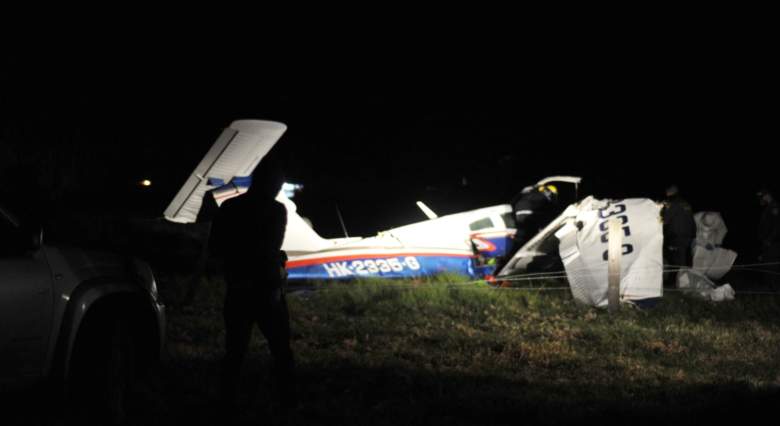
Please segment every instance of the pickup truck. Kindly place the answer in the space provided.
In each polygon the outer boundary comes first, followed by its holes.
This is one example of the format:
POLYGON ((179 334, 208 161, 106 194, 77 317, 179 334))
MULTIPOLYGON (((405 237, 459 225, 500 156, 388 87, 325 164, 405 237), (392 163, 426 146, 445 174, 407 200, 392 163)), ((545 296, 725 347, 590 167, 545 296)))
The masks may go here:
POLYGON ((164 346, 165 330, 165 309, 158 296, 155 279, 149 266, 140 260, 72 247, 44 244, 42 228, 27 222, 0 204, 0 391, 10 392, 32 387, 38 383, 54 384, 63 391, 60 395, 77 404, 90 404, 84 410, 96 412, 104 409, 112 416, 121 415, 124 395, 134 377, 157 361, 164 346))

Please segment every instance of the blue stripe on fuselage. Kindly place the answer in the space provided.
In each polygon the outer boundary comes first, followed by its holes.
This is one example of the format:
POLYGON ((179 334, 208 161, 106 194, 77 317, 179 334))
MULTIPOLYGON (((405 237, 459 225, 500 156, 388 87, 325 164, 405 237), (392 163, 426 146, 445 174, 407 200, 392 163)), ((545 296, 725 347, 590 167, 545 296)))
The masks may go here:
POLYGON ((385 278, 411 278, 436 275, 443 273, 451 273, 475 277, 475 271, 472 258, 464 256, 405 256, 401 254, 395 257, 369 257, 329 262, 325 258, 323 263, 288 268, 288 280, 348 280, 358 278, 378 277, 385 278))

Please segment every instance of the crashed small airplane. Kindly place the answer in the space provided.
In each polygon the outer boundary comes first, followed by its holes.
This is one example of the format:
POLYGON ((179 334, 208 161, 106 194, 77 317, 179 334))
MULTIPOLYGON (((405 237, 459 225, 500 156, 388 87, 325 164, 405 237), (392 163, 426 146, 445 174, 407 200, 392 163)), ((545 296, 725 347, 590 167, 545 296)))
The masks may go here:
MULTIPOLYGON (((340 280, 361 277, 405 278, 437 275, 443 273, 454 273, 476 279, 490 279, 495 271, 497 262, 510 254, 516 227, 511 204, 502 204, 440 217, 421 201, 416 202, 428 220, 383 231, 372 237, 358 238, 322 239, 297 213, 297 207, 291 200, 281 194, 276 199, 286 205, 288 212, 288 223, 283 248, 289 255, 288 270, 290 280, 340 280)), ((541 181, 534 186, 555 182, 566 182, 578 185, 581 179, 576 177, 554 176, 541 181)))
MULTIPOLYGON (((440 217, 420 201, 418 205, 429 220, 383 231, 372 237, 324 239, 297 213, 297 208, 284 187, 275 198, 287 208, 288 222, 282 248, 288 255, 287 270, 291 281, 349 280, 361 277, 404 278, 429 276, 444 273, 454 273, 474 278, 501 282, 529 272, 565 272, 575 299, 586 304, 603 307, 615 301, 640 303, 660 298, 663 293, 663 228, 661 218, 661 205, 649 199, 599 200, 589 196, 569 206, 555 219, 529 240, 496 272, 496 261, 510 255, 515 228, 512 205, 504 204, 440 217)), ((278 122, 255 120, 237 120, 225 129, 165 211, 166 220, 182 223, 195 223, 204 198, 211 193, 217 204, 246 192, 251 182, 251 173, 284 133, 287 126, 278 122)), ((690 287, 704 293, 715 288, 708 278, 717 279, 731 267, 736 254, 714 246, 721 243, 725 230, 716 216, 699 217, 700 229, 708 229, 706 251, 694 251, 694 269, 682 275, 690 287)), ((557 176, 538 181, 537 186, 553 182, 581 183, 579 177, 557 176)), ((734 296, 730 288, 719 293, 734 296)))
POLYGON ((494 206, 471 211, 438 217, 428 207, 422 208, 429 213, 429 220, 383 231, 372 237, 327 239, 320 237, 297 213, 297 206, 281 194, 276 198, 286 206, 288 213, 288 223, 282 248, 290 256, 287 265, 290 280, 313 280, 352 279, 358 277, 405 278, 451 273, 477 278, 481 278, 495 270, 491 260, 505 255, 515 230, 511 226, 511 207, 507 205, 494 206))

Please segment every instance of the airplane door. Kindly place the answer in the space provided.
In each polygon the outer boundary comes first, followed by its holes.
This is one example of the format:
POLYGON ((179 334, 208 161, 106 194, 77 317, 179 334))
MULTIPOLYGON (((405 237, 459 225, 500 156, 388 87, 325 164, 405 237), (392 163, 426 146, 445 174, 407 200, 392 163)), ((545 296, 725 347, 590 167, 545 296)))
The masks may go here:
MULTIPOLYGON (((23 386, 36 380, 42 375, 46 352, 49 341, 53 306, 50 270, 42 248, 33 253, 21 253, 8 245, 13 243, 13 238, 7 238, 9 234, 0 229, 0 388, 23 386)), ((0 223, 0 227, 9 225, 0 223)))

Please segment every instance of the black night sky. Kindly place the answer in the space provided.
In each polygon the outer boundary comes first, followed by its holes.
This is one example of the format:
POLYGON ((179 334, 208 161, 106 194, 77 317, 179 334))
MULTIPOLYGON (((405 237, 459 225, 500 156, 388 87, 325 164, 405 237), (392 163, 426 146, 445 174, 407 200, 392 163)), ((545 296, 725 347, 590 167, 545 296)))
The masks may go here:
POLYGON ((609 52, 552 50, 537 58, 525 53, 456 51, 450 55, 416 50, 413 55, 348 53, 287 54, 283 61, 246 51, 179 49, 135 50, 109 54, 61 50, 10 55, 0 73, 3 113, 0 119, 4 187, 56 188, 97 205, 157 217, 225 125, 238 118, 272 119, 287 123, 288 131, 274 150, 286 163, 288 179, 306 185, 296 202, 324 237, 341 234, 335 210, 338 204, 351 235, 367 235, 386 228, 424 219, 413 203, 420 199, 442 214, 507 202, 517 191, 543 177, 556 174, 578 174, 586 179, 581 193, 614 198, 632 196, 660 198, 666 184, 677 183, 696 210, 722 210, 731 233, 726 243, 749 253, 753 244, 758 210, 754 194, 760 186, 777 182, 775 113, 776 83, 769 83, 773 70, 761 54, 738 46, 718 45, 706 49, 625 47, 609 52), (135 182, 147 177, 153 181, 152 189, 142 190, 135 182))

